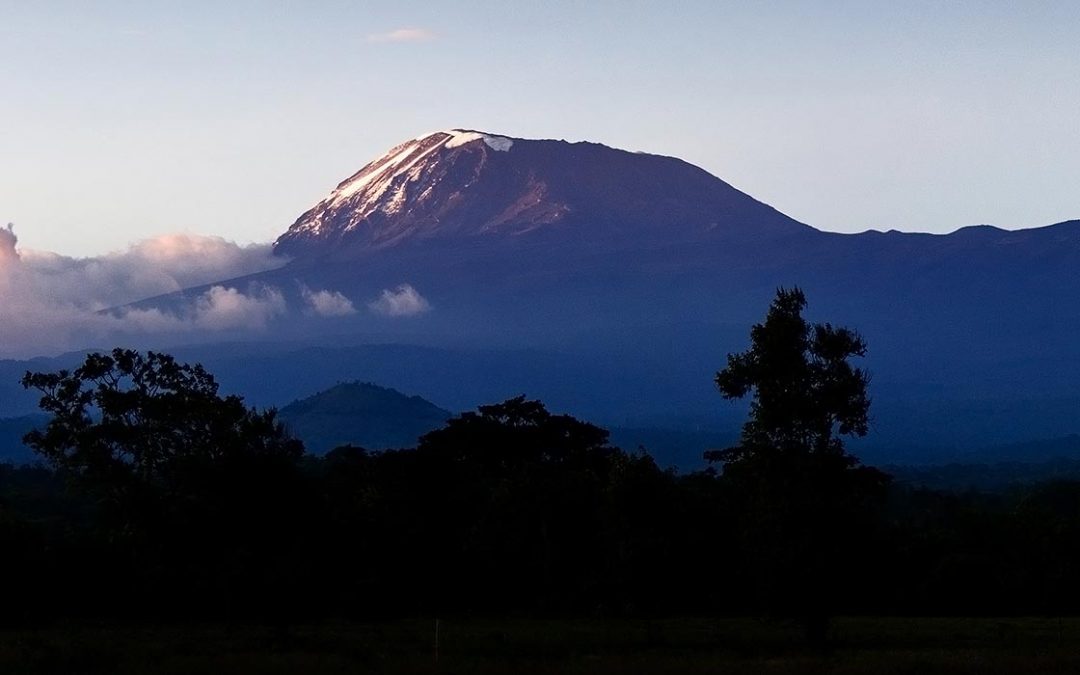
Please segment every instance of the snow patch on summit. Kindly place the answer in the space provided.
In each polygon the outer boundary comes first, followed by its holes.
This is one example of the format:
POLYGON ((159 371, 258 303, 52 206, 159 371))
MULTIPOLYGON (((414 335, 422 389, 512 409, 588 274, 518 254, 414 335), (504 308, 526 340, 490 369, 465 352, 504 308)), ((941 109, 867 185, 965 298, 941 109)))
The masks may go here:
POLYGON ((456 130, 444 132, 452 135, 452 138, 446 142, 444 147, 449 148, 455 148, 474 141, 482 140, 491 148, 496 151, 505 152, 509 151, 513 144, 513 140, 507 137, 495 136, 486 134, 479 132, 456 130))

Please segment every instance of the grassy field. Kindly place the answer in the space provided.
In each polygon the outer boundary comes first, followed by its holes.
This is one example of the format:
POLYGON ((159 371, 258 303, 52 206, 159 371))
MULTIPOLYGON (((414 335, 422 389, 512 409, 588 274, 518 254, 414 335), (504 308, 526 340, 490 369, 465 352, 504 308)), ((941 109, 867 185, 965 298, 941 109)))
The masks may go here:
POLYGON ((826 654, 809 650, 792 627, 753 620, 449 620, 441 621, 438 660, 434 648, 434 620, 281 628, 229 627, 165 628, 75 628, 0 632, 0 673, 126 674, 145 673, 249 674, 428 673, 494 674, 721 673, 872 673, 884 674, 969 673, 1080 673, 1080 619, 858 619, 836 621, 831 649, 826 654))

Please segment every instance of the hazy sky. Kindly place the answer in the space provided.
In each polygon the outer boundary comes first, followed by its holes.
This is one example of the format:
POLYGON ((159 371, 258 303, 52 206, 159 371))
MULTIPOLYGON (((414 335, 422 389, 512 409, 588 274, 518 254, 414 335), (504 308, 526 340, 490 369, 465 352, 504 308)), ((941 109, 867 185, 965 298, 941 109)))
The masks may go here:
POLYGON ((803 222, 825 229, 858 231, 870 228, 946 231, 977 222, 1024 228, 1080 217, 1080 2, 873 2, 677 2, 406 2, 151 2, 33 2, 0 0, 0 223, 14 221, 22 246, 88 256, 166 231, 214 234, 245 242, 271 240, 343 178, 400 141, 439 128, 469 127, 515 136, 583 140, 683 157, 803 222))

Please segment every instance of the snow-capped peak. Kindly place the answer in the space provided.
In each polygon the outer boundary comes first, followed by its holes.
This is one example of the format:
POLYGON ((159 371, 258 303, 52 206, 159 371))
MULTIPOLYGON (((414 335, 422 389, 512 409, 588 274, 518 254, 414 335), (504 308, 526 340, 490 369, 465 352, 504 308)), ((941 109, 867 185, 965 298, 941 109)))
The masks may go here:
POLYGON ((339 184, 328 196, 306 212, 278 240, 275 250, 284 253, 323 251, 339 255, 338 245, 366 252, 437 238, 520 236, 542 229, 563 232, 603 233, 607 236, 692 236, 715 229, 741 231, 740 220, 748 211, 756 221, 782 221, 777 228, 805 227, 771 211, 705 171, 676 159, 646 154, 638 155, 592 143, 517 139, 470 129, 457 128, 428 133, 401 143, 339 184))
POLYGON ((438 154, 441 149, 450 150, 480 141, 493 151, 509 152, 514 142, 512 138, 465 129, 451 129, 425 134, 394 148, 339 185, 323 202, 316 206, 313 216, 304 229, 314 233, 321 231, 325 216, 348 205, 353 220, 348 229, 378 211, 391 216, 400 211, 408 200, 411 185, 415 185, 423 172, 436 166, 440 160, 438 154))
POLYGON ((437 136, 448 136, 443 147, 454 148, 475 141, 482 140, 492 149, 498 151, 509 151, 513 144, 513 138, 473 130, 461 129, 447 129, 420 135, 413 140, 420 141, 437 136))
POLYGON ((331 201, 338 202, 348 199, 357 193, 370 186, 381 195, 389 184, 418 165, 423 159, 441 148, 452 149, 476 141, 481 140, 494 151, 508 152, 513 144, 513 139, 481 132, 459 129, 453 129, 426 134, 395 148, 340 185, 331 196, 331 201))

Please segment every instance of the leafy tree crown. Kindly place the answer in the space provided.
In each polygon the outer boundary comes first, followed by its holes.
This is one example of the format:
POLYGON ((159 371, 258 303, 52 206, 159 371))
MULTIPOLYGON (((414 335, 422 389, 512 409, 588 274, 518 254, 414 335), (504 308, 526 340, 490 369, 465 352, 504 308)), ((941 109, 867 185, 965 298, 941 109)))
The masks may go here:
POLYGON ((810 323, 802 315, 807 303, 803 291, 797 287, 790 289, 779 288, 764 321, 752 327, 750 348, 745 352, 729 355, 726 367, 716 374, 715 381, 722 395, 729 400, 752 395, 750 415, 742 430, 740 446, 709 458, 733 461, 750 452, 772 451, 785 453, 844 454, 841 436, 864 436, 868 429, 868 373, 850 363, 850 358, 866 356, 865 341, 853 330, 824 323, 810 323))
POLYGON ((167 354, 116 349, 109 354, 91 353, 77 369, 48 373, 25 373, 21 385, 41 392, 40 408, 53 415, 45 428, 28 433, 24 441, 53 465, 89 485, 112 491, 122 491, 138 484, 164 486, 198 473, 201 468, 259 460, 294 462, 303 452, 302 444, 288 436, 272 410, 262 412, 247 408, 239 396, 219 396, 217 381, 200 365, 181 364, 167 354))

